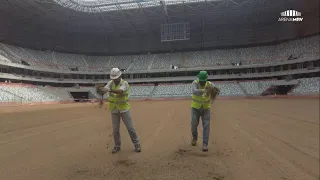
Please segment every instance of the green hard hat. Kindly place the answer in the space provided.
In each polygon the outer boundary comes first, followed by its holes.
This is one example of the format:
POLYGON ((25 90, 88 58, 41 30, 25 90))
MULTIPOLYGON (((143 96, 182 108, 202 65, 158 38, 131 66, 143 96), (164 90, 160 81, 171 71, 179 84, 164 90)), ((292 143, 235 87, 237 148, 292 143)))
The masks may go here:
POLYGON ((200 82, 202 82, 207 81, 208 75, 206 71, 200 71, 198 75, 198 78, 200 82))

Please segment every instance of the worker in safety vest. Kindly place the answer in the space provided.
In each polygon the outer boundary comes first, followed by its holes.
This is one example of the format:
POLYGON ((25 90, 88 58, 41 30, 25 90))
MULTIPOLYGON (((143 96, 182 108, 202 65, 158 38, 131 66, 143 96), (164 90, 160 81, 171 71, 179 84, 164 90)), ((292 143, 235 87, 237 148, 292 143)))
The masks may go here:
POLYGON ((120 119, 122 119, 128 131, 130 136, 136 152, 141 152, 141 148, 138 137, 134 128, 130 113, 130 104, 128 103, 128 99, 129 91, 130 87, 127 81, 123 80, 121 77, 122 73, 118 68, 114 68, 111 70, 110 77, 111 79, 104 88, 104 92, 109 92, 108 103, 109 101, 109 107, 108 107, 111 112, 111 116, 113 129, 113 133, 114 141, 115 145, 112 151, 113 154, 119 152, 121 144, 120 135, 120 119))
POLYGON ((193 81, 192 84, 192 94, 191 115, 191 124, 192 140, 191 145, 196 147, 198 136, 197 128, 199 123, 200 117, 201 117, 203 129, 203 142, 202 151, 206 152, 207 150, 208 152, 208 145, 210 130, 210 111, 211 99, 210 94, 206 92, 209 88, 213 86, 213 83, 207 81, 208 75, 206 71, 200 71, 198 75, 198 79, 193 81))

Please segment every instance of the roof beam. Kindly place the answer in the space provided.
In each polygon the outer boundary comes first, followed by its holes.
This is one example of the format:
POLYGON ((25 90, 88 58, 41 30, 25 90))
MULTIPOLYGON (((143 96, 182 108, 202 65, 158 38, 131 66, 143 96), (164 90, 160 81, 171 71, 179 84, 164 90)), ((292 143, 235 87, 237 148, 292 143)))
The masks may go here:
POLYGON ((98 7, 111 6, 116 5, 114 6, 118 5, 127 4, 136 3, 136 1, 119 2, 117 1, 119 0, 113 0, 114 3, 102 3, 91 5, 83 5, 81 2, 81 4, 74 0, 68 0, 71 2, 74 4, 75 4, 87 7, 98 7))
MULTIPOLYGON (((112 24, 112 31, 117 34, 118 38, 119 36, 119 31, 116 26, 116 24, 112 21, 110 20, 109 16, 95 16, 103 23, 105 23, 105 19, 108 19, 106 20, 112 24)), ((101 10, 99 6, 98 8, 100 10, 101 10)))
POLYGON ((123 16, 128 20, 131 27, 132 27, 132 31, 135 33, 136 33, 136 29, 133 23, 126 13, 124 12, 123 11, 123 10, 120 5, 119 5, 121 3, 118 2, 118 0, 114 0, 118 3, 119 3, 119 4, 115 4, 117 5, 115 5, 123 16))
POLYGON ((152 31, 152 33, 156 35, 157 34, 154 30, 150 24, 150 22, 148 18, 148 14, 147 16, 146 12, 140 2, 137 2, 138 5, 140 10, 142 11, 144 15, 144 19, 146 20, 150 31, 152 31))
POLYGON ((166 2, 161 0, 160 3, 162 7, 163 12, 166 24, 167 22, 168 24, 169 18, 167 7, 165 3, 166 2))

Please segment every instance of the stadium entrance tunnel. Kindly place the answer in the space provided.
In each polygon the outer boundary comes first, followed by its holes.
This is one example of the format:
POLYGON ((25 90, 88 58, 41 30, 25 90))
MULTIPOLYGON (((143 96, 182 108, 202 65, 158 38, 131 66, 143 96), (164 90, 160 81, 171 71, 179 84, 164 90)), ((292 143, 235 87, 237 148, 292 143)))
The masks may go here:
POLYGON ((88 102, 89 100, 89 92, 69 92, 72 97, 74 102, 88 102))
POLYGON ((273 95, 286 95, 292 91, 295 86, 296 85, 274 85, 264 91, 262 94, 262 96, 273 95))

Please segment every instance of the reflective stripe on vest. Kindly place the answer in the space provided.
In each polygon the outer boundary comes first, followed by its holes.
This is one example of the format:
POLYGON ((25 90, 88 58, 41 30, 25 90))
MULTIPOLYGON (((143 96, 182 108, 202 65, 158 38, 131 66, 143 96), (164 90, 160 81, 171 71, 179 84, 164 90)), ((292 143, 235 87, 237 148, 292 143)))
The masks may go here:
POLYGON ((128 100, 124 100, 126 101, 108 101, 109 103, 118 104, 124 104, 128 102, 128 100))
POLYGON ((114 97, 123 97, 128 95, 126 94, 119 95, 113 94, 109 94, 109 96, 114 97))
POLYGON ((195 99, 192 98, 192 100, 198 103, 210 103, 210 100, 202 101, 195 99))

